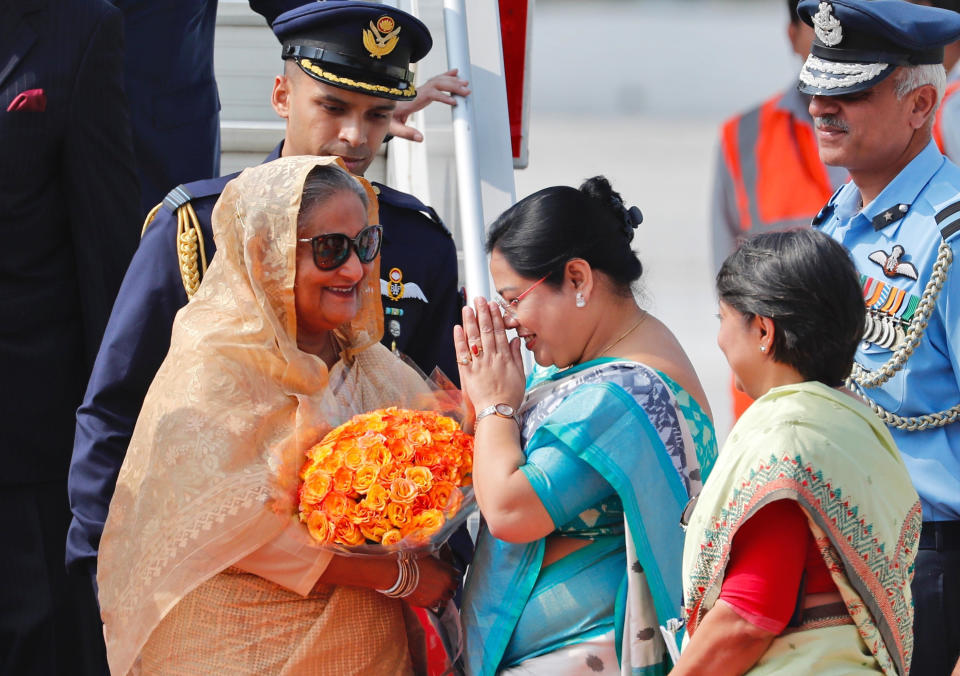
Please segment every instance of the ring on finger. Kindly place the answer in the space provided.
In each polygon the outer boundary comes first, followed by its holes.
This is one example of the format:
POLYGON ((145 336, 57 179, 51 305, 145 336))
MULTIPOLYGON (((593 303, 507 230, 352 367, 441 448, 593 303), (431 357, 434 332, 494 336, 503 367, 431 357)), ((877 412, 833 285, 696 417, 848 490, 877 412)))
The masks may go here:
POLYGON ((466 356, 458 357, 457 362, 462 365, 468 365, 472 361, 471 357, 468 355, 466 356))
POLYGON ((479 344, 473 343, 475 344, 471 344, 470 348, 474 356, 474 357, 478 357, 482 356, 483 352, 483 348, 479 344))

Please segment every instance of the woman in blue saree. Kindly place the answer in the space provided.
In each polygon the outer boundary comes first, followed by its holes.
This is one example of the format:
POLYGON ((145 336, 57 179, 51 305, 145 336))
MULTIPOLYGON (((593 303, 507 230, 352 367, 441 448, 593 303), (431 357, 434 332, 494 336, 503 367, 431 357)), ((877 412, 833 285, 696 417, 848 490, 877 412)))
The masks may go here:
POLYGON ((579 188, 550 187, 520 201, 494 222, 487 244, 500 306, 479 298, 454 333, 463 389, 476 408, 474 486, 483 521, 462 607, 466 639, 463 667, 468 674, 663 674, 669 667, 663 627, 680 615, 680 568, 683 536, 677 519, 690 495, 696 494, 716 454, 713 430, 703 389, 682 348, 666 326, 638 306, 630 289, 643 270, 629 243, 642 217, 635 207, 627 209, 604 177, 595 177, 579 188), (541 368, 526 389, 519 342, 523 340, 541 368), (518 337, 508 342, 505 330, 516 329, 518 337))

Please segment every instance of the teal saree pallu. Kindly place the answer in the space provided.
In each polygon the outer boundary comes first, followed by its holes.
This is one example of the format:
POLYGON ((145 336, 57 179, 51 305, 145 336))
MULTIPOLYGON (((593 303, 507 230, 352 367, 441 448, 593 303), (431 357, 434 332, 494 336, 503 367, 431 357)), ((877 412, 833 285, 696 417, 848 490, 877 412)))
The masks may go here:
POLYGON ((557 525, 559 534, 594 539, 592 544, 542 570, 545 540, 515 545, 495 539, 482 527, 462 609, 466 638, 464 665, 468 674, 492 674, 514 663, 616 629, 617 658, 635 674, 666 673, 666 650, 657 625, 680 616, 683 532, 679 529, 679 517, 691 493, 699 492, 701 458, 711 463, 716 456, 712 426, 693 401, 673 383, 650 368, 634 362, 599 360, 547 377, 529 390, 523 408, 522 438, 528 462, 521 468, 557 525), (601 483, 610 493, 572 518, 565 506, 576 502, 577 494, 598 490, 601 483), (586 605, 609 606, 602 618, 586 605), (687 399, 680 403, 677 391, 687 399))

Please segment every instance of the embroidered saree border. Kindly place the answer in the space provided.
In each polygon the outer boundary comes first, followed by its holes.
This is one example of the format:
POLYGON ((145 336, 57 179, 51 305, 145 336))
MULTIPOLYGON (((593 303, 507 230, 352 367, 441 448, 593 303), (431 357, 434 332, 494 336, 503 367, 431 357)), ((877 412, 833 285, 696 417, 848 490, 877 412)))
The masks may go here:
POLYGON ((894 553, 887 557, 884 545, 872 536, 874 526, 859 516, 859 510, 823 472, 803 463, 801 456, 771 455, 769 460, 753 467, 748 477, 742 480, 710 529, 704 533, 696 568, 686 591, 688 623, 694 628, 700 620, 703 600, 718 594, 734 534, 743 523, 764 505, 779 499, 794 499, 804 508, 810 518, 828 536, 829 544, 820 546, 834 578, 848 581, 862 601, 861 605, 844 595, 847 607, 862 637, 887 673, 896 668, 899 673, 905 673, 913 641, 910 609, 904 592, 912 578, 912 567, 901 560, 916 551, 921 525, 920 502, 914 504, 903 524, 894 553), (888 646, 895 647, 895 654, 889 654, 888 646))

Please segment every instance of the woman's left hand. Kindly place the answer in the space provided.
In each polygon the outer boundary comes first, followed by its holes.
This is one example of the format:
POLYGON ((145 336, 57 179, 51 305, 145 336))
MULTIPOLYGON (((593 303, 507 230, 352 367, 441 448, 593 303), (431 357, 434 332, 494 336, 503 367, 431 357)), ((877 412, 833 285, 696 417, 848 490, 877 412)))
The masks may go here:
POLYGON ((463 325, 454 327, 454 341, 462 388, 478 411, 491 405, 505 403, 517 409, 522 402, 525 386, 525 379, 520 350, 520 338, 508 342, 502 315, 499 307, 483 298, 476 298, 475 309, 464 307, 462 311, 463 325))

